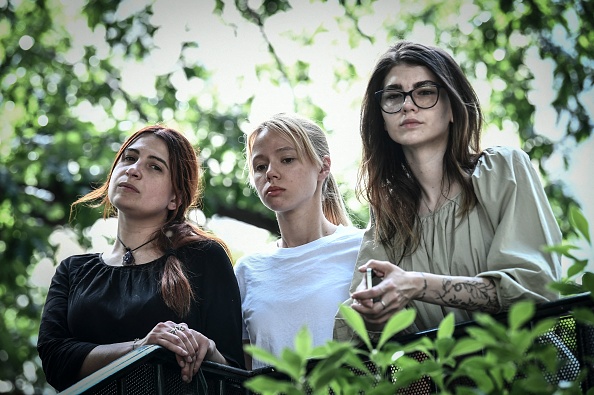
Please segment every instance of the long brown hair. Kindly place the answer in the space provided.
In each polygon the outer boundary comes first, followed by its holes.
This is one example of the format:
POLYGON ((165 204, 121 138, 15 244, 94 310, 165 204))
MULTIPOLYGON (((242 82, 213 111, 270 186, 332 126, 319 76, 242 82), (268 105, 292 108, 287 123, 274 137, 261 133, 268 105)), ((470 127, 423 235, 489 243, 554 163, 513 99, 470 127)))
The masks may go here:
MULTIPOLYGON (((279 134, 292 142, 299 156, 305 158, 315 165, 322 166, 322 158, 330 155, 327 139, 323 130, 311 120, 295 114, 279 113, 259 125, 246 139, 246 160, 250 176, 253 177, 254 170, 250 159, 255 139, 260 132, 267 129, 279 134)), ((335 225, 341 224, 346 226, 351 224, 343 199, 334 176, 330 172, 325 180, 322 190, 322 208, 324 216, 335 225)))
POLYGON ((229 256, 229 250, 222 240, 187 221, 187 214, 191 208, 197 207, 202 194, 201 173, 197 153, 185 136, 173 129, 158 125, 153 125, 140 129, 128 138, 120 148, 114 160, 106 181, 98 188, 93 190, 74 202, 71 207, 71 212, 77 205, 85 203, 93 207, 103 207, 103 218, 117 216, 117 210, 110 201, 108 195, 109 184, 115 167, 126 149, 139 138, 146 134, 151 134, 163 140, 166 144, 169 154, 172 187, 178 203, 175 209, 169 211, 166 221, 160 229, 153 235, 155 239, 154 243, 160 251, 167 254, 166 262, 161 280, 161 292, 166 305, 182 317, 188 314, 191 303, 194 299, 194 293, 187 278, 184 266, 174 251, 183 246, 196 241, 211 240, 220 244, 229 256))
POLYGON ((453 182, 458 182, 462 189, 462 197, 459 215, 463 216, 474 206, 476 199, 469 176, 480 155, 480 134, 483 119, 477 95, 460 67, 450 55, 442 49, 406 41, 401 41, 388 49, 379 59, 368 82, 362 105, 360 130, 363 146, 362 164, 358 176, 357 195, 369 201, 372 211, 372 217, 376 224, 375 238, 385 245, 402 252, 401 257, 416 250, 420 242, 421 232, 418 213, 421 196, 421 187, 406 161, 401 145, 393 141, 385 130, 384 122, 380 106, 375 100, 374 94, 383 88, 384 79, 394 66, 402 64, 427 67, 437 78, 439 83, 446 91, 452 108, 453 122, 450 126, 448 144, 443 160, 443 171, 442 192, 453 182))

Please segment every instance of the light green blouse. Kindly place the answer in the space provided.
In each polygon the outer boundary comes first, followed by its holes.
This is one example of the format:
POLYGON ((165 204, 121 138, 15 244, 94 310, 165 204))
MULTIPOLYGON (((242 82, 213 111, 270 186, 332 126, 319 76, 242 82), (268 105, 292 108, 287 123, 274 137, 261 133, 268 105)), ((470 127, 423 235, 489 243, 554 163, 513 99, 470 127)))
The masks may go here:
MULTIPOLYGON (((425 272, 443 275, 491 277, 495 282, 502 312, 519 299, 532 299, 538 303, 558 299, 558 294, 546 288, 548 284, 562 275, 559 256, 541 251, 542 246, 560 244, 561 233, 551 209, 537 173, 533 168, 526 153, 518 149, 495 147, 484 151, 472 175, 472 180, 477 200, 476 206, 463 218, 456 217, 460 196, 453 199, 431 214, 421 218, 422 240, 418 249, 411 255, 405 257, 399 265, 403 270, 425 272)), ((413 300, 409 305, 417 311, 416 322, 405 332, 414 332, 436 327, 449 312, 453 312, 457 322, 472 320, 472 312, 413 300)), ((390 261, 390 255, 381 244, 373 241, 374 223, 366 232, 357 258, 357 268, 371 259, 390 261)), ((335 321, 334 338, 340 340, 353 339, 353 333, 338 314, 335 321)), ((364 275, 356 269, 350 291, 354 292, 364 275)), ((352 298, 344 303, 350 306, 352 298)))

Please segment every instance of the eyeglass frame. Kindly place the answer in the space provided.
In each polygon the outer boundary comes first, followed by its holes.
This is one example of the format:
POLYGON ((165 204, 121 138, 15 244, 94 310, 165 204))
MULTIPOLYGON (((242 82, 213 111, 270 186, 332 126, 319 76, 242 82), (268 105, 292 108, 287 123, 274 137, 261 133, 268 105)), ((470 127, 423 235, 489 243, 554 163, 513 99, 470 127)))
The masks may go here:
POLYGON ((402 105, 399 110, 393 112, 389 112, 384 109, 381 104, 382 95, 387 89, 382 89, 374 93, 375 98, 382 112, 389 114, 395 114, 401 111, 404 106, 407 96, 410 96, 412 103, 416 106, 421 109, 428 109, 432 108, 437 105, 439 101, 440 89, 446 88, 444 86, 437 83, 431 83, 425 84, 417 87, 407 92, 399 90, 393 89, 388 89, 388 91, 398 92, 404 94, 402 105), (437 87, 437 98, 434 104, 428 107, 423 107, 418 105, 415 101, 412 94, 415 90, 423 88, 428 86, 433 86, 437 87))

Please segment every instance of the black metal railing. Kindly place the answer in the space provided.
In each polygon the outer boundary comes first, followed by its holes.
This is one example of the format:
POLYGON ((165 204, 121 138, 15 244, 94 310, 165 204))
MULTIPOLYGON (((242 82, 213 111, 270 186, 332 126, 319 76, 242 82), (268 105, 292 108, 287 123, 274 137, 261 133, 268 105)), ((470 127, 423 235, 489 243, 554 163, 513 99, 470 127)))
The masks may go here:
MULTIPOLYGON (((259 375, 278 377, 285 376, 271 367, 250 371, 239 369, 208 361, 203 363, 199 372, 189 384, 181 381, 180 370, 173 354, 159 346, 152 345, 138 348, 99 370, 61 393, 70 395, 79 394, 108 395, 139 395, 156 394, 160 395, 213 394, 237 395, 252 393, 242 385, 246 380, 259 375)), ((558 353, 558 358, 566 361, 565 365, 551 381, 574 380, 583 369, 587 371, 586 379, 582 383, 583 393, 594 387, 594 327, 575 322, 571 313, 574 308, 581 307, 594 308, 594 301, 589 294, 585 294, 561 299, 557 301, 539 305, 532 322, 537 322, 546 317, 557 317, 558 321, 554 329, 540 338, 540 342, 554 345, 558 353)), ((423 336, 434 337, 438 331, 435 329, 395 338, 399 343, 404 344, 423 336)), ((456 325, 455 336, 462 336, 473 321, 456 325)), ((418 393, 427 393, 427 382, 422 382, 418 393)), ((508 317, 505 313, 496 317, 503 321, 508 317)), ((413 385, 406 393, 416 393, 413 385)))

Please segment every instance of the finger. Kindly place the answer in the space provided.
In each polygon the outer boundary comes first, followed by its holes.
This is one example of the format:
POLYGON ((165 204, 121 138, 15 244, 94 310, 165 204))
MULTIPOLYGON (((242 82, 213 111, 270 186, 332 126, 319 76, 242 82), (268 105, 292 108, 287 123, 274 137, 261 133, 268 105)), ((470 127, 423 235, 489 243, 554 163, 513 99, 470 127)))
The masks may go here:
POLYGON ((186 330, 186 326, 180 324, 176 324, 173 329, 173 335, 177 336, 176 342, 179 346, 185 350, 186 352, 185 358, 187 363, 190 364, 193 362, 195 353, 194 350, 193 337, 190 331, 186 330))

